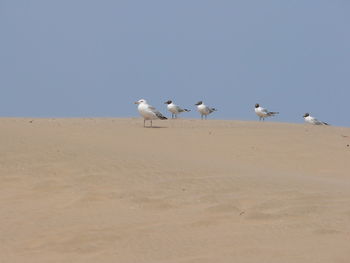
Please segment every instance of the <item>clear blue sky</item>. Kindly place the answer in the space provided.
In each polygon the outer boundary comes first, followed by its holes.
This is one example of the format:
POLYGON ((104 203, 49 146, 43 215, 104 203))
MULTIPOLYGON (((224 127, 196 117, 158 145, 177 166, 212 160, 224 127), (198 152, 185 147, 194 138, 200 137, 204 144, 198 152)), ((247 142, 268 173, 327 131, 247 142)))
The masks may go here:
MULTIPOLYGON (((138 0, 55 0, 0 0, 0 91, 0 116, 63 117, 122 117, 139 116, 133 102, 143 97, 165 114, 164 100, 172 99, 180 105, 194 109, 193 104, 200 100, 220 110, 210 118, 241 120, 257 120, 253 110, 256 101, 269 109, 282 112, 274 121, 289 122, 303 122, 302 115, 307 112, 334 125, 350 126, 349 108, 350 88, 350 0, 274 0, 225 0, 138 0)), ((199 118, 198 113, 194 111, 182 117, 199 118)))

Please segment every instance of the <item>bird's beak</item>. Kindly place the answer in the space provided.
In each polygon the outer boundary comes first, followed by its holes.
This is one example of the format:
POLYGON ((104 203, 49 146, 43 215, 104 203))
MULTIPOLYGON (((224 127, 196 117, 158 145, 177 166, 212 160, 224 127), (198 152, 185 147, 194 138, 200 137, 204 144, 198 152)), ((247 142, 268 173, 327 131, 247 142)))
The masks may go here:
POLYGON ((135 104, 139 104, 137 100, 136 102, 133 103, 135 104))

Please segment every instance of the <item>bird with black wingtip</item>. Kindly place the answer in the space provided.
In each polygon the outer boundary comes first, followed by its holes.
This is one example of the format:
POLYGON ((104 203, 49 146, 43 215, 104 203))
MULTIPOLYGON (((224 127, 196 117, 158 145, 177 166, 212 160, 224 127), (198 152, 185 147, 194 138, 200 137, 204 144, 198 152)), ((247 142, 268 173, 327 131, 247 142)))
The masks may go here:
POLYGON ((271 112, 267 110, 268 109, 261 107, 257 102, 255 105, 255 112, 259 118, 259 121, 263 120, 264 122, 265 118, 277 115, 278 114, 280 113, 278 112, 271 112))
POLYGON ((202 121, 204 118, 207 119, 207 116, 213 112, 218 110, 215 108, 209 107, 205 105, 202 101, 200 101, 195 104, 197 107, 197 109, 201 116, 202 121))
POLYGON ((150 120, 150 127, 154 127, 153 126, 152 120, 160 119, 161 120, 168 119, 154 107, 148 104, 146 100, 145 99, 141 99, 137 101, 136 100, 135 104, 138 104, 138 110, 140 114, 144 119, 144 127, 146 127, 146 120, 150 120))
POLYGON ((312 124, 315 125, 329 125, 328 123, 320 121, 314 117, 312 117, 309 113, 305 113, 303 116, 304 119, 306 123, 312 124))
POLYGON ((172 119, 177 118, 177 115, 183 112, 188 112, 191 110, 181 108, 181 107, 175 104, 174 104, 172 100, 169 100, 164 103, 165 104, 167 104, 167 109, 172 115, 172 119))

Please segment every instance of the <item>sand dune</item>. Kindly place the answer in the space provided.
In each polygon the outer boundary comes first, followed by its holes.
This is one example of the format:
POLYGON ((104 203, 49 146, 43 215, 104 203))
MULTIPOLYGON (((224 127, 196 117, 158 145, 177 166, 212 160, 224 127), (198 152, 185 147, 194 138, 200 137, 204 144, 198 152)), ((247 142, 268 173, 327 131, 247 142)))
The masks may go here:
POLYGON ((162 262, 176 263, 267 262, 319 262, 350 262, 350 128, 308 126, 310 125, 261 122, 180 120, 154 121, 158 128, 144 128, 142 119, 36 119, 2 118, 0 122, 1 155, 0 160, 0 262, 121 262, 125 263, 162 262))

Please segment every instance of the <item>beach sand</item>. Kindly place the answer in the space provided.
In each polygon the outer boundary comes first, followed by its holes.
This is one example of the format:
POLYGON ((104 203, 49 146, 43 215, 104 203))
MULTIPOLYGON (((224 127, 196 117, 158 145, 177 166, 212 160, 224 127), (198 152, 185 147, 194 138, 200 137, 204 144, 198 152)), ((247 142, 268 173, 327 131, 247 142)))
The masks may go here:
POLYGON ((143 120, 139 118, 121 119, 105 118, 54 119, 0 118, 0 263, 19 262, 68 262, 175 263, 206 263, 237 262, 241 263, 350 262, 350 128, 318 126, 299 124, 210 120, 206 121, 183 119, 152 122, 157 128, 143 128, 143 120))

